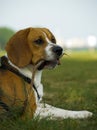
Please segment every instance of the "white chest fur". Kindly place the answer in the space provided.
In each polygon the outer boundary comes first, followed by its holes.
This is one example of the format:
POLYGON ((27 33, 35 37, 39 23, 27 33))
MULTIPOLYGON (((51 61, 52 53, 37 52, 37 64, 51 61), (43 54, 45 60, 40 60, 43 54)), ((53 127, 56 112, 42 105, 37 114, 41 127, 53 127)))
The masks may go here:
MULTIPOLYGON (((40 99, 39 101, 42 100, 43 94, 43 86, 41 82, 42 71, 38 71, 38 69, 35 74, 34 80, 34 84, 37 89, 38 93, 39 93, 40 99)), ((33 74, 32 67, 33 69, 32 65, 28 65, 28 66, 18 70, 20 71, 20 72, 31 79, 33 74)), ((35 91, 36 98, 36 102, 38 102, 38 100, 36 92, 35 91)))

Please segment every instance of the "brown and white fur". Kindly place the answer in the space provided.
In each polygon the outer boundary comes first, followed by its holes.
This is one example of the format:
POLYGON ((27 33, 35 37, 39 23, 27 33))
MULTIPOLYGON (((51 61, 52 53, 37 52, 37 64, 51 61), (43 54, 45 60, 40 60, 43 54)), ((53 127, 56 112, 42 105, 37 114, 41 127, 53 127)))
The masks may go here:
MULTIPOLYGON (((23 44, 19 45, 18 44, 16 40, 13 44, 15 37, 18 39, 19 39, 20 42, 24 40, 20 38, 22 37, 22 33, 20 32, 15 35, 9 42, 7 45, 6 49, 7 51, 7 56, 9 60, 10 65, 11 65, 18 70, 23 74, 31 79, 33 74, 32 71, 33 66, 37 64, 38 63, 49 61, 49 63, 47 62, 46 65, 44 65, 42 69, 36 71, 34 81, 34 83, 36 87, 41 98, 38 100, 36 92, 33 90, 35 95, 36 109, 34 115, 35 117, 38 116, 41 118, 50 117, 48 118, 53 119, 62 118, 60 119, 72 118, 76 119, 77 118, 84 118, 91 117, 92 115, 92 113, 88 111, 85 110, 79 111, 66 110, 59 108, 57 108, 48 104, 40 103, 40 100, 42 103, 43 91, 43 86, 41 82, 41 78, 43 69, 48 68, 46 69, 51 69, 55 67, 58 63, 59 65, 59 60, 62 54, 63 54, 63 50, 60 46, 56 45, 56 41, 54 36, 53 35, 48 29, 44 28, 28 28, 30 29, 26 29, 26 32, 30 34, 26 34, 28 45, 29 43, 29 47, 28 48, 26 44, 26 50, 24 49, 23 44), (21 37, 18 38, 18 35, 21 35, 21 37), (20 46, 21 48, 21 49, 19 52, 20 46), (12 46, 12 48, 9 47, 12 46), (20 51, 21 51, 23 52, 21 53, 20 51), (14 57, 15 55, 15 59, 14 57), (26 62, 25 60, 26 58, 26 62)), ((22 31, 23 33, 23 30, 22 31)), ((25 30, 24 31, 25 33, 25 30)), ((25 38, 24 39, 25 41, 25 38)))

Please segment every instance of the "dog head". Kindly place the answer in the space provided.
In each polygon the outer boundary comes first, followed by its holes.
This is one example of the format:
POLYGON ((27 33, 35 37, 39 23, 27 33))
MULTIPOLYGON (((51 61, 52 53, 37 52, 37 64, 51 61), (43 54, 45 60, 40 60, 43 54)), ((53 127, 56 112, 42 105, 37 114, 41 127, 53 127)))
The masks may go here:
POLYGON ((29 64, 33 64, 34 65, 41 61, 42 61, 41 66, 40 64, 39 69, 48 68, 52 68, 59 64, 59 60, 63 52, 63 50, 60 46, 56 45, 56 40, 53 34, 46 28, 26 28, 28 29, 21 30, 19 31, 15 34, 13 36, 9 41, 6 46, 6 49, 8 57, 12 63, 19 67, 23 67, 29 64))

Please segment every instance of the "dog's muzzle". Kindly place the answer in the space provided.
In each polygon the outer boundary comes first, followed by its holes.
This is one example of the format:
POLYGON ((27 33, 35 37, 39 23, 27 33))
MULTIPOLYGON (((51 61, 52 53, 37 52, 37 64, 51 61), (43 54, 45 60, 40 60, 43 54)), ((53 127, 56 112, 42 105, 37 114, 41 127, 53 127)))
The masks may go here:
POLYGON ((54 46, 50 48, 51 52, 50 58, 49 59, 45 59, 40 65, 38 68, 38 70, 47 69, 53 69, 56 65, 60 65, 60 59, 63 53, 63 49, 59 46, 55 45, 54 46))
POLYGON ((63 49, 59 46, 54 46, 52 49, 52 51, 57 55, 55 56, 60 57, 62 55, 63 49))

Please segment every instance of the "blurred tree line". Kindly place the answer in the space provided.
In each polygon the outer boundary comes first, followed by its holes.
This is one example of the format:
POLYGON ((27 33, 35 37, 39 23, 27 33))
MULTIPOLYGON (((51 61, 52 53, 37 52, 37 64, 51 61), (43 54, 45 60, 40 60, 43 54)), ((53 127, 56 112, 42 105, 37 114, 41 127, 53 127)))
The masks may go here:
POLYGON ((10 38, 15 32, 15 31, 9 28, 4 27, 0 27, 0 50, 4 50, 5 48, 6 43, 7 43, 10 38))

